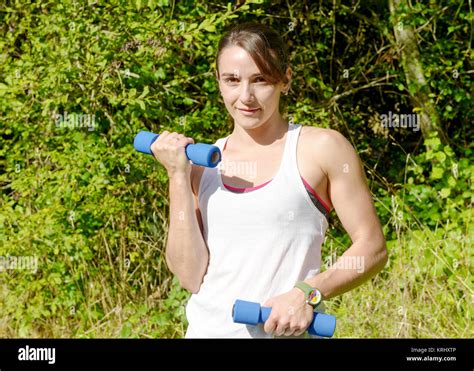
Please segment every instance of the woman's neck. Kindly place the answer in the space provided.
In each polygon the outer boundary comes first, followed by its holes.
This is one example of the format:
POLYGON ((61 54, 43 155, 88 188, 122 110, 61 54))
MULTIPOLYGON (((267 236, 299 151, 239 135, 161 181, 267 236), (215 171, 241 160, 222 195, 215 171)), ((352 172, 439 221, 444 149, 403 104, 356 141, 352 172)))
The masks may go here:
POLYGON ((232 147, 237 148, 241 151, 263 149, 262 147, 270 146, 275 142, 283 138, 288 130, 288 122, 282 118, 279 113, 275 118, 272 117, 264 123, 258 127, 253 129, 245 129, 234 123, 234 129, 229 139, 232 141, 232 147))

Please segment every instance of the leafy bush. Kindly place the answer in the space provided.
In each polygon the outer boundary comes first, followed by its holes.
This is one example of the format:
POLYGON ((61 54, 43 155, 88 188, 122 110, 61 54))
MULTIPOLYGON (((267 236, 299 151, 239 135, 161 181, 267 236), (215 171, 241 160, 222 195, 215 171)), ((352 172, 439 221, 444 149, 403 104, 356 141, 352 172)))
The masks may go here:
MULTIPOLYGON (((449 1, 439 4, 417 2, 407 11, 407 19, 418 27, 424 67, 446 131, 453 140, 445 145, 430 137, 431 150, 420 149, 421 133, 407 130, 389 130, 380 126, 380 115, 388 111, 407 112, 412 110, 387 10, 387 3, 371 1, 366 8, 354 3, 336 4, 318 2, 254 1, 232 3, 154 0, 128 2, 116 0, 104 2, 52 1, 27 3, 7 1, 0 5, 0 118, 1 122, 0 173, 1 194, 0 235, 0 256, 35 256, 38 260, 38 272, 18 270, 0 272, 0 337, 182 337, 185 326, 183 307, 188 294, 173 280, 162 256, 167 232, 168 200, 166 171, 150 157, 135 153, 131 144, 138 130, 181 132, 199 142, 211 143, 233 130, 220 97, 214 75, 216 44, 227 26, 250 20, 267 23, 281 32, 290 49, 294 78, 291 92, 285 99, 286 115, 296 123, 339 129, 352 141, 364 163, 388 241, 403 241, 410 247, 428 234, 427 248, 438 249, 441 226, 454 241, 469 234, 472 199, 472 173, 469 125, 473 110, 469 93, 470 48, 465 41, 470 19, 468 5, 449 1)), ((394 264, 372 283, 379 286, 372 297, 381 301, 390 284, 404 270, 394 264)), ((356 308, 369 304, 377 309, 377 303, 351 293, 334 301, 335 315, 344 316, 348 301, 356 308)), ((340 252, 351 244, 336 217, 326 245, 340 252)), ((380 329, 362 320, 354 323, 353 336, 378 336, 380 329)), ((457 243, 450 246, 445 262, 464 261, 463 245, 457 243)), ((446 335, 461 336, 458 327, 446 329, 446 335)), ((405 250, 393 249, 400 261, 406 261, 405 250)), ((383 317, 373 317, 371 324, 384 321, 383 317)), ((420 280, 414 280, 414 290, 420 290, 420 280)), ((424 277, 440 273, 427 270, 424 277)))

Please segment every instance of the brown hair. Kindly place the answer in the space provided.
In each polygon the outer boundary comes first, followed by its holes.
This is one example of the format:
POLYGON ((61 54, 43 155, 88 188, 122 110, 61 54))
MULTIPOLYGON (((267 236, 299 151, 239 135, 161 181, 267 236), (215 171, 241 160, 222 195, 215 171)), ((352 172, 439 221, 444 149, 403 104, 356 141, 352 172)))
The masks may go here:
POLYGON ((219 74, 218 68, 219 56, 226 47, 234 46, 238 46, 245 50, 252 58, 263 75, 270 83, 275 84, 279 82, 288 83, 286 76, 286 71, 288 67, 288 53, 286 45, 278 33, 273 29, 266 25, 255 23, 244 23, 233 27, 223 36, 219 42, 216 58, 216 69, 219 74))

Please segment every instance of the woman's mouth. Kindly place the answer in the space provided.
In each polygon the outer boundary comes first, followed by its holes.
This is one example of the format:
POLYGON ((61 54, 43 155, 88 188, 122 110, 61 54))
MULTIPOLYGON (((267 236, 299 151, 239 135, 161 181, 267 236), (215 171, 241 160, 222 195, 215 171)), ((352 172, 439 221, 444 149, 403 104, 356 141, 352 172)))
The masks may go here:
POLYGON ((243 115, 248 116, 254 115, 256 112, 260 111, 260 108, 251 109, 247 109, 237 108, 243 115))

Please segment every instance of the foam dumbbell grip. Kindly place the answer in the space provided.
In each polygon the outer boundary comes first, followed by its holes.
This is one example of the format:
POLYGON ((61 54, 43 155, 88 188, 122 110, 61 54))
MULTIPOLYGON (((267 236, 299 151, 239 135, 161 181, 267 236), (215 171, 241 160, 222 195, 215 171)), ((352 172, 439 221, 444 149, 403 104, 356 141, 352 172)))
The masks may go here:
MULTIPOLYGON (((217 146, 200 143, 195 144, 188 144, 185 148, 186 157, 196 165, 214 168, 221 160, 221 154, 220 150, 217 146)), ((134 148, 138 151, 147 154, 152 154, 150 147, 159 136, 160 135, 151 132, 141 131, 135 136, 134 143, 134 148)))
MULTIPOLYGON (((268 307, 261 307, 260 304, 252 302, 240 300, 236 300, 234 305, 232 314, 234 322, 249 325, 256 325, 260 323, 264 323, 269 317, 272 309, 268 307)), ((324 337, 332 337, 334 333, 336 325, 336 317, 324 313, 314 312, 314 316, 312 321, 307 330, 309 334, 324 337)))

